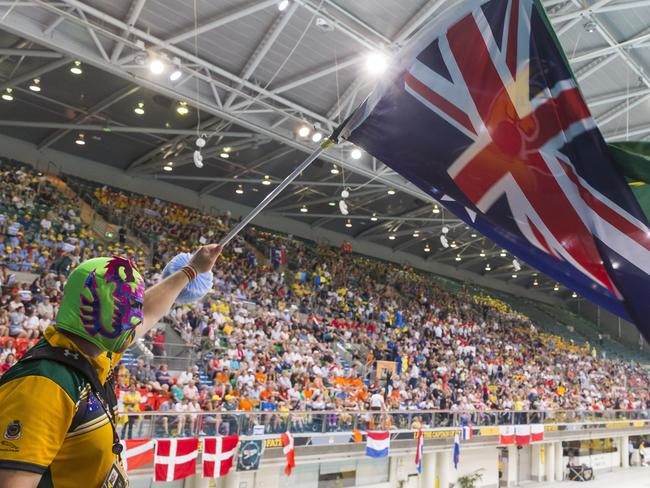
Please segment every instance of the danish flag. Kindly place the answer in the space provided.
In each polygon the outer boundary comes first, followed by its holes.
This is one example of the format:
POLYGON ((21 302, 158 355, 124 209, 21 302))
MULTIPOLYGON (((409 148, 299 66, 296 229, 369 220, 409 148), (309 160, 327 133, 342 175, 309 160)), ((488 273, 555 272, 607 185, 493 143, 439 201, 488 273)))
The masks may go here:
POLYGON ((123 446, 122 458, 125 469, 128 471, 134 470, 153 462, 154 456, 155 441, 151 439, 128 439, 120 441, 123 446))
POLYGON ((171 481, 180 480, 195 474, 196 472, 196 460, 198 456, 198 438, 181 438, 179 439, 157 439, 154 463, 155 481, 171 481))
POLYGON ((427 28, 408 45, 398 60, 393 80, 383 82, 353 116, 343 134, 444 204, 461 218, 526 261, 625 318, 643 317, 650 308, 638 295, 637 287, 650 284, 650 231, 640 207, 622 177, 613 166, 603 140, 554 39, 538 0, 470 0, 458 4, 427 28))
POLYGON ((229 471, 232 467, 233 463, 234 454, 239 442, 239 437, 236 435, 221 437, 208 437, 203 439, 203 453, 202 457, 203 463, 203 476, 207 478, 213 478, 226 476, 229 471))

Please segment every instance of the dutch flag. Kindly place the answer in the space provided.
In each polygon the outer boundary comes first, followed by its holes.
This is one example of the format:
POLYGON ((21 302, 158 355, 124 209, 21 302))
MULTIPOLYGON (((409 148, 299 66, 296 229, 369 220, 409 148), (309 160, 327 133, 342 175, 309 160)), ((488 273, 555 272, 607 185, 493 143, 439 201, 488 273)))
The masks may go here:
POLYGON ((387 457, 389 452, 390 438, 389 432, 379 432, 367 431, 366 434, 367 438, 366 455, 373 458, 380 458, 387 457))

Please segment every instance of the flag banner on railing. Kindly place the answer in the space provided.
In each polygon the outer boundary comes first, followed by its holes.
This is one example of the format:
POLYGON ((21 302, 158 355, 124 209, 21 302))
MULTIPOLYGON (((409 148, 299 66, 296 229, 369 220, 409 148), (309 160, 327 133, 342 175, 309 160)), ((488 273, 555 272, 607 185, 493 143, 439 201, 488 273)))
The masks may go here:
POLYGON ((156 449, 154 463, 155 481, 173 481, 183 479, 196 473, 196 462, 198 455, 198 438, 180 438, 178 439, 159 439, 156 443, 156 449))
POLYGON ((226 476, 232 467, 235 452, 239 442, 239 438, 236 434, 231 436, 215 437, 207 437, 203 439, 203 452, 202 457, 203 473, 203 477, 208 478, 214 478, 226 476))
POLYGON ((353 113, 341 135, 377 158, 448 208, 456 216, 537 269, 621 317, 633 321, 650 341, 650 301, 646 297, 650 284, 650 229, 638 202, 616 166, 582 96, 539 0, 469 0, 456 3, 424 28, 394 59, 390 75, 385 77, 365 102, 353 113))
POLYGON ((377 458, 387 457, 389 453, 390 439, 390 432, 383 432, 367 431, 366 434, 366 455, 370 457, 377 458))
POLYGON ((472 425, 466 425, 461 428, 461 440, 465 441, 468 440, 472 439, 473 435, 472 425))
POLYGON ((286 476, 290 476, 293 468, 295 467, 295 454, 294 439, 291 433, 288 431, 281 435, 281 440, 283 448, 283 452, 286 459, 286 463, 284 471, 286 476))
POLYGON ((514 426, 510 425, 503 425, 499 427, 500 436, 499 437, 499 444, 504 445, 513 444, 515 440, 515 435, 514 426))
POLYGON ((454 441, 453 460, 454 468, 457 469, 460 462, 460 444, 459 435, 456 433, 454 436, 454 441))
POLYGON ((515 441, 517 445, 526 445, 530 444, 531 438, 531 425, 515 425, 515 441))
POLYGON ((146 465, 153 463, 154 459, 155 440, 151 439, 129 439, 120 441, 123 447, 123 450, 121 455, 124 466, 127 471, 134 470, 146 465))
POLYGON ((542 424, 532 424, 531 427, 531 438, 532 442, 539 442, 544 440, 544 425, 542 424))
POLYGON ((417 444, 415 462, 417 468, 417 472, 420 474, 422 473, 423 453, 423 446, 424 442, 422 430, 418 430, 417 439, 417 444))

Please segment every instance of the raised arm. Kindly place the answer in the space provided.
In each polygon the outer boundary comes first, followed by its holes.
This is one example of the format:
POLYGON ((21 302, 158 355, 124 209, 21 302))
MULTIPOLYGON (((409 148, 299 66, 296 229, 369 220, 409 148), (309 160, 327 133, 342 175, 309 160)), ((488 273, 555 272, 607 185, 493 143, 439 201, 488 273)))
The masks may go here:
MULTIPOLYGON (((177 297, 188 282, 188 276, 182 271, 178 271, 157 283, 145 291, 144 302, 144 318, 143 325, 137 328, 136 333, 136 339, 145 335, 152 327, 156 325, 161 318, 168 313, 177 297)), ((211 270, 220 254, 222 249, 218 244, 214 244, 200 247, 193 256, 190 262, 190 266, 193 267, 197 274, 201 274, 211 270)))

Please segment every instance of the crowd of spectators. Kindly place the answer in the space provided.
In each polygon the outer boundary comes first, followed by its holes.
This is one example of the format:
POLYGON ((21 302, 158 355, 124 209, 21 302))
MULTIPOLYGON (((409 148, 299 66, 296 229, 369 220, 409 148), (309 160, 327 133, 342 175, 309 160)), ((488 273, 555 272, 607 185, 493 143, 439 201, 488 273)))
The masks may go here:
MULTIPOLYGON (((125 436, 133 436, 154 425, 142 421, 148 411, 171 412, 155 417, 155 428, 168 434, 232 431, 235 417, 215 412, 253 411, 237 428, 251 428, 254 421, 271 431, 280 431, 290 421, 293 429, 333 430, 352 427, 352 412, 371 410, 365 420, 388 428, 434 421, 434 416, 417 414, 418 409, 487 414, 505 410, 516 416, 531 409, 550 416, 559 411, 643 410, 649 407, 650 376, 638 363, 606 359, 587 341, 580 344, 540 331, 525 317, 498 300, 463 287, 450 293, 430 276, 405 267, 250 228, 224 254, 215 272, 214 291, 197 305, 175 307, 166 320, 192 352, 193 366, 172 375, 165 364, 165 334, 158 329, 145 342, 159 359, 140 358, 133 364, 122 361, 115 370, 122 413, 139 413, 121 418, 125 436), (402 417, 385 414, 392 411, 410 411, 414 414, 402 417)), ((0 241, 5 249, 0 276, 0 371, 5 371, 53 320, 66 275, 80 260, 114 251, 139 260, 147 282, 156 282, 166 261, 177 253, 217 239, 229 226, 229 215, 212 216, 175 204, 99 186, 92 192, 94 204, 109 210, 123 223, 147 233, 148 254, 128 246, 124 234, 109 247, 79 221, 79 201, 64 196, 43 175, 3 165, 0 187, 0 241), (15 274, 27 271, 38 273, 33 282, 20 284, 15 274)))

